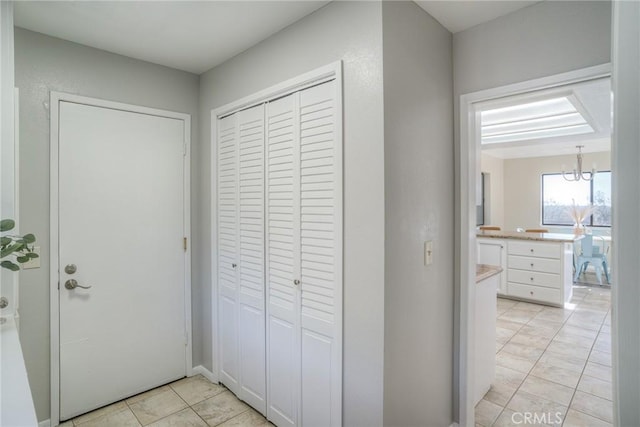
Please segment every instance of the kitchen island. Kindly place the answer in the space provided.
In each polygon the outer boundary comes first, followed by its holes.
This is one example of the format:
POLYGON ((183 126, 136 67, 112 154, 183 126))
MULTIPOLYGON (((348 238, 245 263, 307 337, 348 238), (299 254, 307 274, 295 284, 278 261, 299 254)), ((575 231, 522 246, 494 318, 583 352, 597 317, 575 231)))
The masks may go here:
POLYGON ((499 295, 509 298, 520 299, 561 307, 572 298, 573 272, 573 251, 575 242, 584 237, 580 235, 553 233, 535 233, 500 231, 483 231, 477 233, 477 241, 478 263, 497 265, 503 268, 506 273, 496 288, 499 295))

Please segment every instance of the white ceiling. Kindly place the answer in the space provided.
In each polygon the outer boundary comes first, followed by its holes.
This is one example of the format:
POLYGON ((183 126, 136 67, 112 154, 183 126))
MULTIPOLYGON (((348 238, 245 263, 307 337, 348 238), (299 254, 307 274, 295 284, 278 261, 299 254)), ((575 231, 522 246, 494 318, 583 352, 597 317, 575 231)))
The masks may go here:
POLYGON ((130 57, 198 74, 206 71, 249 48, 325 5, 330 1, 172 1, 19 1, 15 3, 15 25, 23 28, 130 57))
MULTIPOLYGON (((576 145, 584 145, 583 153, 611 151, 611 82, 610 77, 529 94, 519 97, 518 96, 492 102, 505 105, 514 105, 520 103, 527 102, 532 98, 557 94, 573 94, 580 106, 581 111, 595 130, 593 134, 587 134, 553 138, 482 145, 482 152, 502 159, 552 156, 577 153, 576 145)), ((491 103, 486 107, 491 109, 491 103)))
POLYGON ((453 33, 459 32, 477 25, 511 13, 517 10, 539 2, 540 1, 508 0, 442 0, 438 1, 424 0, 416 0, 415 2, 432 16, 446 28, 453 33))
MULTIPOLYGON (((59 38, 130 57, 198 74, 206 71, 249 48, 330 2, 305 0, 291 1, 191 1, 187 0, 147 1, 16 1, 15 6, 15 22, 17 26, 59 38)), ((417 1, 416 3, 452 32, 457 32, 512 12, 537 2, 533 1, 448 0, 444 1, 417 1)))

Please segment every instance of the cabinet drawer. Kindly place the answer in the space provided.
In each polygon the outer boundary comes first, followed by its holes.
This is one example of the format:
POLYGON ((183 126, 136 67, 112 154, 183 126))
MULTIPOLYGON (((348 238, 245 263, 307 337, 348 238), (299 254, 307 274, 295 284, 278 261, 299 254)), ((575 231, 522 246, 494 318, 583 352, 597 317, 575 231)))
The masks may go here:
POLYGON ((561 274, 561 269, 560 260, 555 259, 531 257, 526 257, 514 255, 509 255, 508 260, 508 267, 523 270, 557 274, 561 274))
POLYGON ((523 241, 512 241, 508 243, 508 254, 513 255, 528 256, 546 258, 560 259, 561 253, 561 245, 557 244, 523 241))
POLYGON ((508 271, 508 281, 513 282, 530 285, 533 285, 561 289, 561 275, 556 274, 543 273, 534 271, 528 271, 509 268, 508 271))
POLYGON ((563 304, 560 290, 536 286, 527 285, 508 282, 508 291, 510 296, 511 296, 555 304, 563 304))

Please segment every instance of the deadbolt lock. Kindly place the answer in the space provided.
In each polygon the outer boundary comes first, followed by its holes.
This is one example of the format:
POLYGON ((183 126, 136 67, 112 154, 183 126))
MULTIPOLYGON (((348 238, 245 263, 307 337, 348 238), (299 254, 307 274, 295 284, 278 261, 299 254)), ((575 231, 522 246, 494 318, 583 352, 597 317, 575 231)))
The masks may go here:
POLYGON ((77 268, 75 264, 67 264, 64 269, 65 273, 70 274, 74 274, 77 270, 77 268))

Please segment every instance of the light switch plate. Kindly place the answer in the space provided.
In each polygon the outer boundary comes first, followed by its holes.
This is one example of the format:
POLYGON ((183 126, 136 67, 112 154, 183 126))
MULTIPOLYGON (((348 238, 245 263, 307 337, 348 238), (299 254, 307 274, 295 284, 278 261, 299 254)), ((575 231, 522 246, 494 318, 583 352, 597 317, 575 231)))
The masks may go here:
POLYGON ((424 262, 425 266, 431 265, 433 261, 433 246, 432 241, 426 241, 424 244, 424 262))
POLYGON ((40 268, 40 247, 34 247, 34 248, 33 252, 39 255, 39 257, 38 258, 34 258, 23 264, 20 264, 21 269, 25 270, 27 269, 31 269, 40 268))

